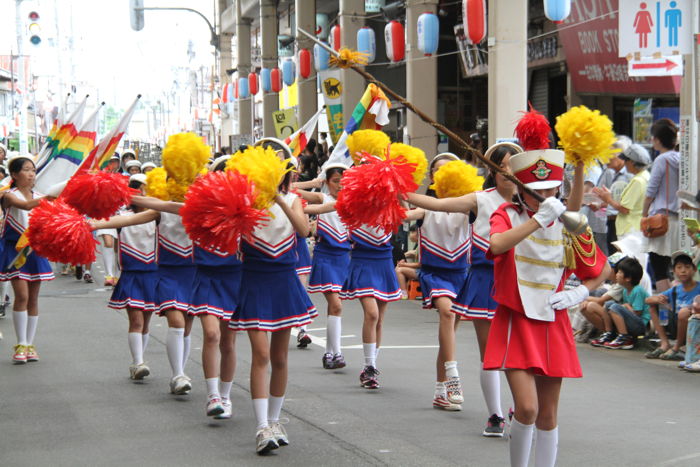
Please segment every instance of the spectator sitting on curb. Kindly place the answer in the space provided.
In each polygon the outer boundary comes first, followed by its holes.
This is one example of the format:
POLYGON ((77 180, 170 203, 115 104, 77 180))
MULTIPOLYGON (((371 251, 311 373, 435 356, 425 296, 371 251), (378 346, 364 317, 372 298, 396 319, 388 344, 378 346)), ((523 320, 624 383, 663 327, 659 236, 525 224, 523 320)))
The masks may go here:
POLYGON ((691 256, 680 250, 672 255, 673 272, 679 284, 659 294, 647 298, 646 303, 650 305, 652 322, 655 330, 658 334, 661 341, 658 348, 645 354, 646 358, 660 358, 666 360, 682 360, 686 357, 680 349, 685 343, 688 320, 691 314, 691 308, 694 298, 700 294, 700 285, 695 281, 694 276, 696 269, 691 256), (665 326, 661 324, 659 316, 659 305, 665 305, 671 309, 669 320, 675 318, 671 315, 677 315, 677 339, 675 345, 671 348, 665 326))
POLYGON ((611 301, 621 304, 622 298, 622 285, 616 282, 617 264, 626 257, 623 253, 618 252, 608 257, 608 261, 612 269, 607 281, 611 282, 610 287, 602 287, 593 292, 581 305, 579 311, 596 329, 601 330, 605 328, 603 319, 600 315, 598 308, 603 309, 606 302, 611 301), (598 307, 594 306, 589 309, 590 304, 598 305, 598 307))
POLYGON ((679 367, 689 372, 700 372, 700 296, 696 296, 691 307, 691 316, 688 322, 686 350, 686 356, 685 360, 679 363, 679 367))
POLYGON ((591 345, 598 347, 603 346, 610 349, 619 349, 628 350, 634 347, 635 337, 645 334, 646 325, 649 321, 649 308, 645 301, 649 294, 639 283, 643 274, 642 266, 636 259, 629 257, 619 261, 616 266, 616 282, 622 286, 622 304, 611 301, 606 302, 604 306, 594 303, 590 303, 587 308, 591 313, 596 315, 594 325, 602 323, 602 328, 605 332, 597 339, 591 341, 591 345), (618 333, 615 338, 615 329, 618 333))

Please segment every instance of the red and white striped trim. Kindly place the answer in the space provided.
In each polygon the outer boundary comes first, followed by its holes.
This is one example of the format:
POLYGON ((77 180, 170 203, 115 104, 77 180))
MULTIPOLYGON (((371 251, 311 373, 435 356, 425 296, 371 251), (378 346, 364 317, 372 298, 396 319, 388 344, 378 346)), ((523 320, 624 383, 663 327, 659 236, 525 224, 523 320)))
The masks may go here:
POLYGON ((470 307, 466 305, 461 304, 454 302, 451 308, 452 312, 461 316, 472 319, 485 319, 492 320, 495 315, 495 309, 491 310, 490 309, 476 308, 470 307))
POLYGON ((276 320, 263 320, 256 318, 246 319, 248 320, 232 319, 229 322, 229 328, 236 331, 255 330, 267 331, 272 332, 287 329, 293 327, 297 327, 309 324, 319 315, 315 307, 311 305, 306 312, 301 314, 276 320))
POLYGON ((311 285, 310 283, 307 287, 308 293, 323 293, 332 292, 339 293, 342 289, 342 284, 325 283, 327 284, 317 284, 311 285))
POLYGON ((138 309, 151 312, 156 310, 156 304, 151 302, 144 302, 144 301, 131 298, 127 298, 122 300, 109 300, 108 307, 112 309, 122 309, 129 308, 138 309))
POLYGON ((422 306, 425 309, 429 309, 433 308, 433 300, 440 297, 447 297, 454 301, 457 296, 457 294, 450 290, 446 289, 432 289, 428 297, 424 295, 422 301, 423 301, 422 306))
POLYGON ((31 274, 24 272, 20 270, 15 270, 10 272, 0 273, 0 281, 6 281, 16 279, 32 282, 41 281, 49 281, 55 278, 53 272, 42 273, 36 274, 31 274))
POLYGON ((371 287, 367 288, 350 290, 340 290, 340 298, 343 300, 351 300, 364 297, 373 297, 381 301, 387 302, 396 301, 401 298, 401 289, 399 288, 394 292, 386 293, 375 289, 371 287))

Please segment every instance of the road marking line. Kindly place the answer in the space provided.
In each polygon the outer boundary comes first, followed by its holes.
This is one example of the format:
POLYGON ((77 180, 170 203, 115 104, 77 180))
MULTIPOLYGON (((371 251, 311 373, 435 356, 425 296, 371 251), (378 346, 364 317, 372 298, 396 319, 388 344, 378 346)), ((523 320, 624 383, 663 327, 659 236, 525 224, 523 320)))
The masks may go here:
MULTIPOLYGON (((395 346, 388 346, 382 345, 379 347, 381 350, 390 349, 436 349, 440 347, 437 345, 427 345, 407 346, 403 346, 399 345, 395 346)), ((356 345, 342 346, 341 349, 362 349, 363 347, 361 343, 360 345, 356 345)))

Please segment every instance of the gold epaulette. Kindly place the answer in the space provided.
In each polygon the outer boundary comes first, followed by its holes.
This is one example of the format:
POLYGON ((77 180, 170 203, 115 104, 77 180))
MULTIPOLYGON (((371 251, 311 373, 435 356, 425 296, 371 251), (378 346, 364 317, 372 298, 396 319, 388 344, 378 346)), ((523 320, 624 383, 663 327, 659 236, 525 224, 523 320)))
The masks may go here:
POLYGON ((587 227, 586 232, 578 235, 574 235, 564 229, 565 249, 564 261, 566 269, 576 269, 577 256, 585 266, 592 267, 597 263, 597 249, 591 229, 587 227))

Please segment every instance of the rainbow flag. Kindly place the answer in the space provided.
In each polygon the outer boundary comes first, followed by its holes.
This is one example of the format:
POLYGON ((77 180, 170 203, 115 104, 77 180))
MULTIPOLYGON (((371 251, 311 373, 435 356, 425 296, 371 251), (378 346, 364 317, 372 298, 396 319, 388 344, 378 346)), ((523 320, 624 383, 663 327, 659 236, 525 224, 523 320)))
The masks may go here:
POLYGON ((82 126, 80 130, 50 162, 43 171, 38 174, 35 185, 37 191, 44 193, 48 191, 51 186, 68 180, 77 170, 83 161, 94 147, 97 133, 98 121, 98 114, 104 104, 103 102, 88 118, 82 126))
POLYGON ((126 130, 139 102, 141 95, 138 96, 124 114, 115 127, 101 139, 99 143, 91 150, 89 155, 83 162, 78 170, 79 172, 100 170, 107 166, 110 159, 114 153, 118 145, 126 130))
POLYGON ((37 167, 37 173, 41 173, 48 165, 70 142, 79 133, 77 128, 82 125, 84 113, 88 96, 86 96, 69 116, 65 123, 59 126, 57 121, 58 129, 52 139, 51 148, 51 153, 40 161, 37 167))
POLYGON ((346 142, 348 135, 359 129, 380 129, 389 122, 388 114, 391 105, 389 100, 383 92, 374 84, 370 83, 367 87, 362 97, 356 106, 350 118, 350 119, 327 161, 321 169, 322 178, 325 171, 325 167, 330 164, 337 163, 341 163, 349 167, 354 163, 348 151, 346 142))
POLYGON ((297 131, 285 139, 285 143, 289 146, 292 151, 293 156, 298 158, 307 145, 310 138, 317 126, 320 115, 325 111, 325 106, 324 106, 313 116, 297 131))

